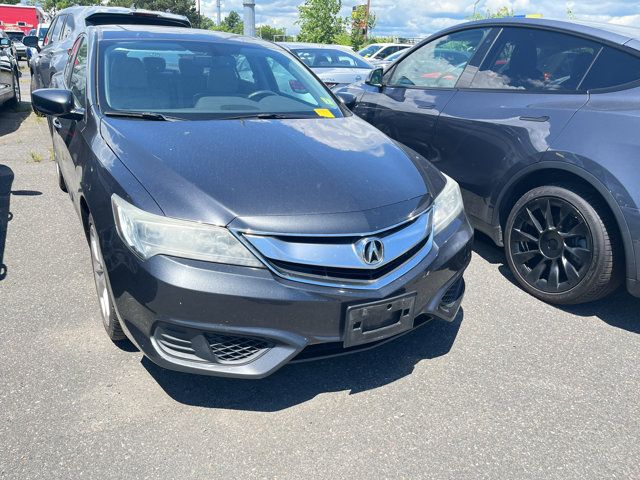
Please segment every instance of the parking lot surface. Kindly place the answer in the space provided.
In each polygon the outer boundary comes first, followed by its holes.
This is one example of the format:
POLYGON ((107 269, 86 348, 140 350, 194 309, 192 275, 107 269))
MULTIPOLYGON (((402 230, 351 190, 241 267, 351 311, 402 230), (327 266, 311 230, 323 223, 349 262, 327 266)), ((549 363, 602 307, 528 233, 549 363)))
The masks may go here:
POLYGON ((640 478, 640 368, 640 302, 621 291, 604 301, 564 309, 540 303, 515 286, 499 249, 480 236, 466 277, 468 289, 461 313, 455 323, 432 322, 400 339, 365 353, 285 367, 268 379, 253 381, 194 376, 159 369, 128 344, 113 345, 102 329, 84 232, 68 197, 58 189, 46 121, 29 113, 27 72, 22 78, 24 102, 20 111, 0 110, 0 265, 0 381, 0 478, 22 479, 121 478, 373 478, 640 478))

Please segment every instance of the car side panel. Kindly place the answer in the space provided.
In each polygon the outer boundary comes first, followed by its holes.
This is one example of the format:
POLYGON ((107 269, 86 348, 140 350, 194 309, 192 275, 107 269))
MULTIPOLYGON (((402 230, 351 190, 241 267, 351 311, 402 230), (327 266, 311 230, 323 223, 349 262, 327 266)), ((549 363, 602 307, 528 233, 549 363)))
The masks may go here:
POLYGON ((433 159, 434 164, 441 170, 459 182, 462 189, 467 213, 474 226, 493 223, 493 214, 499 194, 514 175, 523 168, 541 160, 551 143, 560 133, 575 113, 587 100, 587 94, 572 95, 461 89, 447 105, 439 119, 434 139, 434 145, 438 153, 433 159))
POLYGON ((639 244, 640 218, 637 213, 640 208, 640 182, 638 178, 640 161, 640 87, 616 92, 592 94, 587 104, 578 111, 561 135, 553 142, 545 159, 569 163, 589 172, 606 188, 624 215, 626 225, 619 225, 623 233, 627 232, 627 241, 625 246, 629 278, 640 278, 640 248, 639 244))

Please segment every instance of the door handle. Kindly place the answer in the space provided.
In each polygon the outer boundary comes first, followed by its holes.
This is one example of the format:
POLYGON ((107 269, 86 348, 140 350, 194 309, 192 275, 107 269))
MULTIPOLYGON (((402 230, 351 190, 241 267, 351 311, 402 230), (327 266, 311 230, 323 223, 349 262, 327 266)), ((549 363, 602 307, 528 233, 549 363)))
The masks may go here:
POLYGON ((417 105, 419 109, 424 109, 429 110, 436 109, 436 104, 432 103, 425 103, 423 104, 419 104, 417 105))
POLYGON ((549 120, 549 116, 544 115, 542 116, 519 116, 520 120, 524 121, 541 122, 545 122, 549 120))
POLYGON ((55 117, 52 120, 52 125, 57 129, 63 128, 62 127, 62 125, 59 119, 55 117))

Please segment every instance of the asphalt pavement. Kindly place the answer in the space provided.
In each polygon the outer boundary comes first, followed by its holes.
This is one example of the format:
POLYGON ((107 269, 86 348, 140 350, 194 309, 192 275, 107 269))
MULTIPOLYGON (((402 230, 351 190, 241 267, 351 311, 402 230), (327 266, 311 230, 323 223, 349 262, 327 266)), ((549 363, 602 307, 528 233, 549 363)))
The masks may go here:
MULTIPOLYGON (((467 290, 462 312, 454 323, 432 322, 405 337, 368 352, 333 359, 287 366, 268 379, 253 381, 203 377, 161 370, 125 343, 116 346, 107 337, 101 325, 86 241, 70 199, 58 189, 46 121, 32 115, 26 94, 18 112, 0 108, 0 470, 6 479, 245 478, 408 478, 567 479, 640 478, 640 301, 621 291, 604 301, 564 309, 538 302, 515 286, 500 250, 483 237, 477 238, 473 260, 466 274, 467 290)), ((28 72, 22 80, 24 94, 28 93, 28 72)))

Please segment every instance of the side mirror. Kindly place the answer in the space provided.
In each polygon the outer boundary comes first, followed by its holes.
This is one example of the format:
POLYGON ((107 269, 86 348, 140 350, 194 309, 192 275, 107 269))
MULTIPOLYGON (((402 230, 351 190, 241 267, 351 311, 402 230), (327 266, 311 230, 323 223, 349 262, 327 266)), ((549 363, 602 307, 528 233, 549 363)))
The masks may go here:
POLYGON ((68 119, 79 120, 84 117, 84 112, 80 109, 76 109, 71 91, 64 89, 55 89, 50 88, 46 89, 38 89, 31 93, 33 107, 38 112, 47 115, 68 119))
POLYGON ((35 48, 40 53, 39 40, 38 36, 32 35, 29 36, 25 36, 22 40, 22 42, 25 46, 35 48))
POLYGON ((383 81, 383 68, 379 67, 372 70, 369 74, 365 82, 367 84, 372 86, 381 87, 383 86, 382 79, 383 81))
POLYGON ((334 92, 338 98, 345 106, 351 110, 356 106, 357 101, 357 97, 349 92, 343 91, 334 92))
POLYGON ((0 48, 6 48, 11 46, 11 40, 8 38, 0 38, 0 48))

